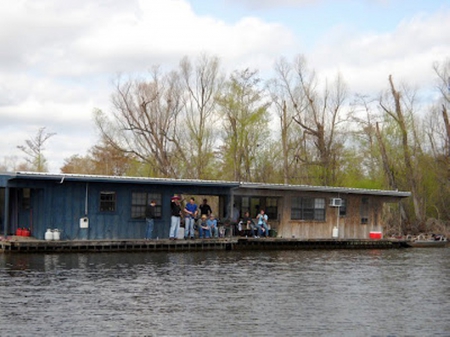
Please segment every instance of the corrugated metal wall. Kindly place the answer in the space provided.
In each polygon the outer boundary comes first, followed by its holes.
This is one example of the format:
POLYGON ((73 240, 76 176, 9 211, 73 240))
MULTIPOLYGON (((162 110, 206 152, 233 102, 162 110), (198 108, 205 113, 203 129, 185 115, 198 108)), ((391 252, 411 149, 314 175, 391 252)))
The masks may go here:
MULTIPOLYGON (((74 240, 129 239, 145 238, 146 224, 144 219, 137 220, 131 219, 131 194, 136 191, 158 193, 162 193, 162 219, 155 219, 154 237, 165 238, 169 236, 170 218, 170 197, 175 193, 180 193, 180 187, 161 185, 148 185, 128 184, 67 182, 61 184, 53 182, 40 182, 32 188, 31 199, 31 210, 26 210, 27 214, 32 213, 31 221, 32 235, 39 239, 44 239, 47 229, 58 229, 61 233, 61 239, 74 240), (116 193, 116 212, 100 212, 100 195, 101 191, 111 191, 116 193), (80 228, 80 219, 87 216, 89 224, 88 228, 80 228)), ((208 186, 183 186, 183 194, 196 194, 229 196, 229 188, 208 186)), ((16 190, 20 191, 21 182, 16 190)), ((28 222, 25 227, 31 227, 28 222)), ((21 206, 19 202, 15 207, 21 206)))

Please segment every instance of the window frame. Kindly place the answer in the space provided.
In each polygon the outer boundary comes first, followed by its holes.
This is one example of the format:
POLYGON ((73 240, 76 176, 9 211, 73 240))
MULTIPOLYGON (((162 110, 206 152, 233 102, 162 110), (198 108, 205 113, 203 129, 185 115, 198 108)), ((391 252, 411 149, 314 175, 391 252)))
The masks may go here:
POLYGON ((280 197, 266 196, 249 196, 236 196, 235 201, 240 205, 239 209, 240 213, 240 217, 243 217, 244 213, 248 211, 251 217, 255 218, 259 213, 261 209, 264 209, 265 213, 269 218, 269 222, 271 220, 278 221, 279 201, 280 197))
POLYGON ((368 225, 369 223, 369 198, 367 197, 363 197, 361 198, 360 211, 360 221, 361 225, 368 225))
POLYGON ((291 220, 310 221, 326 222, 326 198, 318 197, 309 197, 295 196, 291 198, 291 220))
POLYGON ((155 219, 162 219, 162 193, 147 191, 132 191, 131 196, 131 203, 130 216, 132 220, 145 220, 145 209, 152 199, 156 201, 155 212, 155 219))
POLYGON ((274 220, 278 220, 278 198, 274 197, 266 197, 265 200, 265 214, 267 214, 268 218, 274 220))
POLYGON ((115 191, 100 191, 99 200, 99 211, 102 212, 107 213, 111 213, 116 212, 117 206, 117 192, 115 191), (112 198, 105 198, 108 196, 112 196, 112 198))
POLYGON ((339 208, 339 216, 342 217, 346 217, 347 215, 347 205, 348 207, 347 199, 345 198, 341 198, 341 206, 339 208))

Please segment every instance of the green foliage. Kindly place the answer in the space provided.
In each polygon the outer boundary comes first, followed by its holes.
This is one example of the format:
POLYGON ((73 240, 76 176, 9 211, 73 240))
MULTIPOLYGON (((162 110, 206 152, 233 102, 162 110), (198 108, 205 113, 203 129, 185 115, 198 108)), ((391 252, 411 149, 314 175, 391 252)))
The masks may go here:
POLYGON ((255 162, 258 157, 259 148, 270 136, 268 124, 269 120, 268 104, 262 97, 262 91, 258 87, 260 80, 257 76, 257 72, 253 72, 247 69, 240 72, 236 72, 231 75, 230 80, 226 83, 224 93, 217 98, 217 101, 222 113, 223 118, 222 129, 223 146, 221 148, 221 159, 226 167, 232 168, 233 175, 232 180, 255 181, 255 162))
MULTIPOLYGON (((436 69, 441 80, 441 98, 433 112, 421 109, 415 103, 415 97, 403 85, 399 102, 404 114, 403 125, 396 118, 395 96, 389 88, 376 99, 358 95, 353 104, 346 104, 345 87, 339 77, 333 82, 320 83, 314 71, 307 69, 305 59, 300 57, 296 62, 279 61, 276 78, 264 83, 257 72, 247 69, 233 72, 224 82, 217 58, 202 56, 193 64, 185 57, 178 69, 164 73, 155 70, 150 79, 119 82, 113 95, 114 110, 110 113, 96 112, 97 127, 102 137, 86 156, 76 155, 66 159, 62 172, 164 177, 212 179, 274 183, 325 185, 372 189, 397 189, 405 191, 414 190, 414 197, 404 201, 394 212, 406 211, 411 227, 420 216, 417 208, 423 209, 426 216, 445 221, 450 220, 450 175, 449 138, 442 117, 442 109, 447 109, 450 101, 446 89, 450 63, 436 69), (408 173, 408 161, 413 170, 408 173), (404 147, 405 135, 409 144, 404 147)), ((45 168, 45 158, 38 152, 32 152, 30 166, 45 168)), ((44 133, 40 143, 40 151, 46 138, 44 133)))

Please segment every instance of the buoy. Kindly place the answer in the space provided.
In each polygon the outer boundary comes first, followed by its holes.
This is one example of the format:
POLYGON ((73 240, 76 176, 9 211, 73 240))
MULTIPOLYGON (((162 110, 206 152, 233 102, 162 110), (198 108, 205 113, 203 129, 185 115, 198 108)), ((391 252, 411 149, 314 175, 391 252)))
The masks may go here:
POLYGON ((336 225, 333 229, 332 233, 332 237, 334 238, 338 238, 339 235, 337 226, 336 225))
POLYGON ((53 234, 51 229, 47 229, 47 231, 45 233, 45 239, 46 241, 50 241, 53 240, 53 234))

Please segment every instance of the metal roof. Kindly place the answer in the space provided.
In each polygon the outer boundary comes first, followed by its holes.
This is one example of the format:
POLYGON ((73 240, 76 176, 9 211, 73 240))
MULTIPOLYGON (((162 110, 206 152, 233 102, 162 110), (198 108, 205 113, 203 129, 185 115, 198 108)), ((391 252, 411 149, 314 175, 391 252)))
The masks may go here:
POLYGON ((104 182, 127 183, 152 184, 170 185, 174 184, 181 185, 194 185, 211 186, 234 187, 239 187, 239 182, 212 180, 188 179, 161 178, 147 177, 112 176, 100 175, 67 174, 60 174, 36 172, 17 172, 15 173, 11 173, 9 179, 29 179, 50 180, 54 180, 62 182, 67 181, 90 182, 104 182))
POLYGON ((323 186, 301 185, 277 184, 270 184, 248 183, 241 183, 239 187, 246 189, 254 189, 277 190, 284 190, 312 192, 322 192, 344 194, 374 195, 384 196, 401 197, 407 197, 411 196, 411 192, 389 190, 367 189, 357 188, 337 187, 323 186))
POLYGON ((169 184, 186 185, 219 186, 225 187, 249 189, 268 190, 318 192, 345 194, 373 195, 398 197, 402 198, 411 196, 411 192, 401 191, 355 188, 323 186, 301 185, 279 184, 255 183, 230 181, 212 180, 188 179, 162 178, 142 177, 115 176, 97 175, 69 174, 60 174, 36 172, 21 172, 0 174, 9 176, 9 179, 31 179, 65 181, 94 182, 140 183, 141 184, 158 184, 165 185, 169 184))

